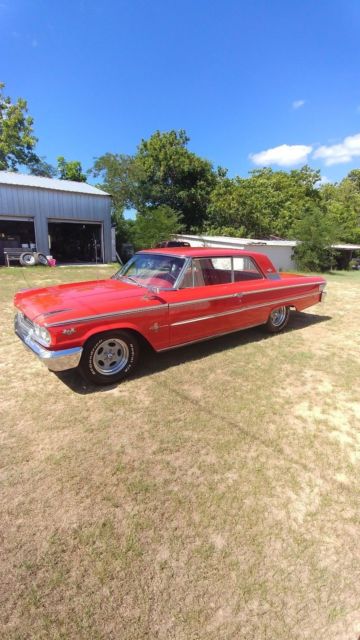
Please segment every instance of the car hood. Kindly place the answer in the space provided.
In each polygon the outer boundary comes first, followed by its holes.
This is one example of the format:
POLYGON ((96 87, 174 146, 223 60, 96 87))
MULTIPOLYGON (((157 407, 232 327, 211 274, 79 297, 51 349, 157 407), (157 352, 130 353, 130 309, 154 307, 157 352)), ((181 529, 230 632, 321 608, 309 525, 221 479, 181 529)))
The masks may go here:
POLYGON ((77 318, 120 310, 140 306, 136 303, 147 295, 147 289, 128 283, 114 279, 96 281, 88 281, 79 283, 65 284, 43 288, 22 291, 16 294, 14 301, 15 306, 31 320, 45 325, 77 318))

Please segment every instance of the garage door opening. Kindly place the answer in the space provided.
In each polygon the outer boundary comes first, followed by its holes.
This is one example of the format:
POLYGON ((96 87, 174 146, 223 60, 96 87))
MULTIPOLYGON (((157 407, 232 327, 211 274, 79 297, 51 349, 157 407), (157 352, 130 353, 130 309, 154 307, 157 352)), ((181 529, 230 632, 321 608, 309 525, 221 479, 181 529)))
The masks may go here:
POLYGON ((29 220, 1 219, 0 217, 0 263, 5 264, 4 248, 14 248, 35 249, 35 237, 34 222, 29 220))
POLYGON ((58 262, 69 263, 90 263, 103 262, 102 233, 102 224, 58 222, 49 222, 48 226, 50 253, 58 262))

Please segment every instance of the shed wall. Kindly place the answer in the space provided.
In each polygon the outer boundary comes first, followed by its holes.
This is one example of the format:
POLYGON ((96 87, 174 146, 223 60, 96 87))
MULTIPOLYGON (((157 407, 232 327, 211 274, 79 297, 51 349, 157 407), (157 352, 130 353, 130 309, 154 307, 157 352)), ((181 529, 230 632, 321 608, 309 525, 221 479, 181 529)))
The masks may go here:
POLYGON ((231 241, 222 241, 218 239, 212 241, 210 236, 205 239, 201 236, 195 240, 196 236, 182 235, 174 235, 175 239, 190 241, 191 246, 197 247, 201 247, 205 246, 210 247, 221 248, 240 249, 257 252, 267 255, 275 266, 277 270, 286 271, 292 271, 296 269, 296 265, 292 258, 294 247, 290 245, 258 244, 251 244, 251 242, 244 242, 235 238, 231 238, 231 241))
POLYGON ((242 247, 246 249, 264 254, 268 256, 276 268, 277 270, 286 271, 292 271, 296 269, 296 265, 292 259, 293 247, 288 246, 284 247, 271 246, 267 245, 254 246, 249 245, 242 247))
POLYGON ((22 186, 18 187, 4 184, 0 184, 0 216, 7 216, 12 217, 19 216, 34 219, 37 248, 42 253, 49 254, 48 231, 48 218, 74 222, 95 222, 103 224, 104 249, 104 258, 106 262, 111 262, 111 198, 106 196, 100 196, 56 191, 22 186))

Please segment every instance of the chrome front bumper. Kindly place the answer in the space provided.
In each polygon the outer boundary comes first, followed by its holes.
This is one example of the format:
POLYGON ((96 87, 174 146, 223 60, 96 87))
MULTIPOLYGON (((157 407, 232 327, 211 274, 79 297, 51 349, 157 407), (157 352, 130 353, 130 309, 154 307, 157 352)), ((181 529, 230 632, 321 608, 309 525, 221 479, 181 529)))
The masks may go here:
POLYGON ((16 335, 20 338, 27 348, 33 353, 47 366, 49 370, 57 372, 77 367, 80 361, 82 351, 82 347, 77 347, 55 351, 51 351, 43 347, 36 341, 32 338, 32 328, 29 329, 21 319, 20 315, 16 314, 14 322, 14 327, 16 335))

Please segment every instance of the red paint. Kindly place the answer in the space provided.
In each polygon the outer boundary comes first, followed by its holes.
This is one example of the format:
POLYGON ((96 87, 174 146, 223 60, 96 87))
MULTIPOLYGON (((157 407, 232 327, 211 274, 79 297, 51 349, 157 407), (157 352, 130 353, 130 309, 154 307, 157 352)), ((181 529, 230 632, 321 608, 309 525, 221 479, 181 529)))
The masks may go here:
POLYGON ((319 302, 321 298, 320 285, 325 286, 325 280, 319 276, 309 277, 291 274, 278 275, 268 256, 254 252, 225 249, 182 248, 158 249, 141 252, 188 258, 233 257, 249 257, 253 259, 262 275, 260 279, 174 290, 160 291, 155 293, 131 283, 112 279, 60 285, 17 293, 14 300, 15 306, 31 320, 47 328, 51 335, 51 349, 56 350, 83 345, 90 336, 111 329, 130 329, 139 333, 157 350, 163 349, 266 322, 272 310, 282 305, 291 306, 299 310, 304 309, 319 302), (90 319, 90 317, 123 312, 127 314, 90 319), (76 330, 69 336, 63 331, 70 328, 76 330), (275 276, 280 279, 269 279, 275 276))

